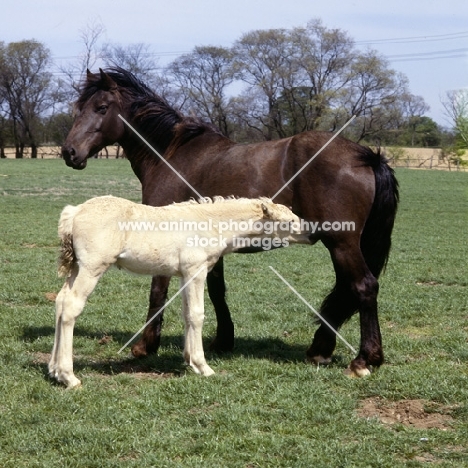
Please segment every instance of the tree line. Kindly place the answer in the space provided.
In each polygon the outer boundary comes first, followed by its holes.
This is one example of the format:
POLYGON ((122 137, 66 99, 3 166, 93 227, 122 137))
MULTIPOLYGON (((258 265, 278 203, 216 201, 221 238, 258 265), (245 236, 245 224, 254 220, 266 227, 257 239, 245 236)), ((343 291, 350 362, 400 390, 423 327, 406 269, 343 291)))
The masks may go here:
MULTIPOLYGON (((84 50, 80 59, 60 69, 60 76, 53 75, 51 53, 44 44, 31 40, 5 44, 0 42, 0 150, 3 157, 5 146, 14 146, 16 157, 22 157, 25 147, 30 147, 32 157, 37 157, 37 146, 45 144, 61 145, 72 123, 72 104, 77 98, 81 82, 88 68, 119 66, 132 72, 184 113, 198 116, 212 123, 227 136, 239 142, 268 140, 290 136, 306 130, 337 131, 355 115, 354 121, 346 128, 346 136, 354 140, 387 145, 422 146, 437 146, 454 135, 444 130, 425 114, 429 109, 423 98, 411 94, 407 77, 390 67, 388 61, 375 50, 359 50, 350 36, 344 30, 327 28, 320 20, 312 20, 306 26, 289 29, 257 30, 242 35, 231 47, 197 46, 189 53, 180 56, 164 67, 159 67, 146 44, 99 44, 104 31, 101 25, 91 25, 80 31, 84 50)), ((465 110, 454 122, 455 134, 459 134, 466 120, 465 110)), ((444 104, 447 110, 452 109, 449 98, 444 104)), ((453 98, 452 105, 463 101, 453 98)))

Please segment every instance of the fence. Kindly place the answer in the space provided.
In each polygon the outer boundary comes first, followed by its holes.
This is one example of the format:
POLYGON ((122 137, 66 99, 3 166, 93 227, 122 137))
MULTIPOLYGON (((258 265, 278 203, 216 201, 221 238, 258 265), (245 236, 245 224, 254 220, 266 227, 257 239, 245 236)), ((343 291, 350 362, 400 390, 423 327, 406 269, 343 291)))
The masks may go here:
MULTIPOLYGON (((440 148, 381 148, 388 159, 389 163, 393 167, 401 167, 419 169, 446 170, 451 171, 467 171, 468 167, 466 163, 461 165, 460 161, 452 161, 448 158, 443 158, 440 148)), ((52 159, 61 157, 60 147, 56 146, 43 146, 38 148, 38 159, 52 159)), ((116 145, 112 145, 103 149, 96 157, 101 158, 120 158, 125 157, 120 146, 116 145)), ((5 151, 7 158, 15 158, 15 148, 6 148, 5 151)), ((24 158, 30 158, 30 149, 25 147, 24 154, 24 158)), ((464 161, 468 162, 467 154, 465 154, 464 161)))
POLYGON ((440 148, 381 148, 389 160, 389 164, 393 167, 401 167, 417 169, 429 169, 455 171, 465 171, 468 169, 467 165, 468 161, 466 153, 461 163, 458 159, 455 161, 443 156, 442 152, 440 148))
MULTIPOLYGON (((38 149, 38 159, 56 159, 61 157, 61 148, 58 146, 39 146, 38 149)), ((101 151, 99 153, 96 157, 101 158, 118 158, 124 157, 123 152, 121 147, 117 145, 113 145, 105 148, 101 151)), ((5 154, 8 159, 15 159, 15 148, 7 147, 5 150, 5 154)), ((23 158, 27 159, 31 157, 31 148, 25 147, 23 154, 23 158)))

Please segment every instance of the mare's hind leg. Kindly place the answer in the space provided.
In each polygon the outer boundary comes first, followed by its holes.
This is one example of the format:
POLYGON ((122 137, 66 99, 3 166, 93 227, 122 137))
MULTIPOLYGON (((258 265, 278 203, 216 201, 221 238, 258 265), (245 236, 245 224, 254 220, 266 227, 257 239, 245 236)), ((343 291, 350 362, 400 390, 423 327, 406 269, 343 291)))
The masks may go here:
MULTIPOLYGON (((378 282, 367 267, 359 247, 343 242, 330 249, 335 269, 337 281, 335 288, 325 300, 321 309, 321 315, 337 330, 355 311, 359 309, 361 338, 360 347, 357 357, 351 362, 348 371, 350 375, 362 377, 370 373, 370 366, 380 366, 383 362, 383 356, 382 343, 377 313, 378 282)), ((313 342, 307 353, 308 358, 316 363, 329 362, 336 344, 336 336, 323 322, 315 334, 313 342)))
POLYGON ((155 276, 152 280, 149 304, 149 308, 147 318, 147 322, 152 321, 146 327, 140 340, 132 346, 131 350, 133 355, 136 357, 143 357, 149 354, 156 354, 160 345, 160 338, 163 321, 163 311, 158 313, 165 303, 167 298, 167 293, 171 277, 159 276, 155 276), (154 319, 152 318, 157 314, 158 314, 154 319))
MULTIPOLYGON (((341 281, 337 278, 337 283, 333 289, 323 302, 320 310, 320 314, 336 331, 340 328, 344 322, 350 318, 357 309, 357 302, 350 290, 349 286, 346 281, 341 281)), ((323 322, 315 334, 313 342, 307 352, 308 359, 315 364, 329 364, 336 345, 336 334, 323 322)))
POLYGON ((216 336, 210 345, 210 349, 217 352, 228 352, 233 350, 234 346, 234 325, 232 321, 229 309, 226 302, 225 296, 226 290, 224 277, 223 258, 221 257, 207 276, 207 285, 209 296, 213 304, 215 310, 217 321, 217 332, 216 336))
POLYGON ((54 346, 50 363, 49 364, 49 371, 50 375, 70 388, 80 385, 80 380, 76 378, 73 372, 73 330, 76 319, 82 311, 89 295, 94 289, 100 277, 105 270, 95 275, 91 275, 88 271, 81 269, 78 272, 76 266, 71 275, 66 282, 56 299, 56 328, 54 346))

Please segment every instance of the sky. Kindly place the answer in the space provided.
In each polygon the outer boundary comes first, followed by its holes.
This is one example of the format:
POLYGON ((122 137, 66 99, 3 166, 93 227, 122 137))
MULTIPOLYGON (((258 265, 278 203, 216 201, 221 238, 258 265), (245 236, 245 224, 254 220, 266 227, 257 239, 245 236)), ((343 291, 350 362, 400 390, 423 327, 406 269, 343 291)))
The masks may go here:
POLYGON ((191 52, 195 46, 211 45, 229 47, 244 34, 253 30, 300 27, 306 25, 308 21, 319 18, 327 28, 336 28, 346 31, 360 49, 375 49, 390 60, 390 67, 406 75, 412 93, 423 97, 430 108, 428 115, 441 125, 449 127, 451 123, 445 115, 441 101, 449 90, 468 88, 468 4, 466 0, 324 0, 320 1, 308 0, 134 0, 130 1, 114 0, 14 0, 2 5, 0 20, 0 41, 7 43, 34 38, 50 49, 56 69, 78 58, 84 47, 79 33, 89 24, 100 23, 106 29, 101 41, 126 45, 140 43, 147 44, 158 59, 158 65, 163 66, 181 54, 191 52))

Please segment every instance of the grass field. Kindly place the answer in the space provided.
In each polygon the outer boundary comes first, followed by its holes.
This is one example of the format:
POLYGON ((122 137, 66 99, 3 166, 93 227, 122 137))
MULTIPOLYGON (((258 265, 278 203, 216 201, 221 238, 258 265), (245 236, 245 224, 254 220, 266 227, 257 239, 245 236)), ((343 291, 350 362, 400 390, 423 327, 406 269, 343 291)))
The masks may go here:
MULTIPOLYGON (((218 356, 207 352, 207 359, 217 374, 204 380, 186 368, 181 357, 183 328, 177 299, 167 310, 160 355, 142 360, 132 360, 129 350, 118 355, 119 348, 144 324, 150 280, 113 270, 102 278, 75 327, 75 372, 84 384, 80 390, 69 391, 47 378, 47 364, 54 339, 54 295, 62 285, 56 274, 58 215, 65 204, 77 204, 93 196, 111 194, 139 201, 140 187, 126 160, 92 160, 85 171, 73 171, 58 160, 1 160, 0 169, 0 467, 269 467, 331 467, 468 466, 468 242, 468 173, 396 170, 401 186, 401 202, 389 265, 382 279, 379 303, 386 364, 366 379, 349 379, 342 372, 352 357, 348 348, 339 342, 332 365, 316 369, 303 361, 315 329, 312 314, 267 267, 274 267, 316 308, 333 283, 333 272, 326 248, 301 246, 257 255, 232 255, 226 259, 228 299, 236 326, 236 348, 232 354, 218 356)), ((356 348, 359 343, 359 324, 356 316, 341 329, 344 336, 356 348)), ((204 335, 207 345, 215 330, 214 313, 207 299, 204 335)), ((177 291, 177 281, 172 282, 170 296, 177 291)))

